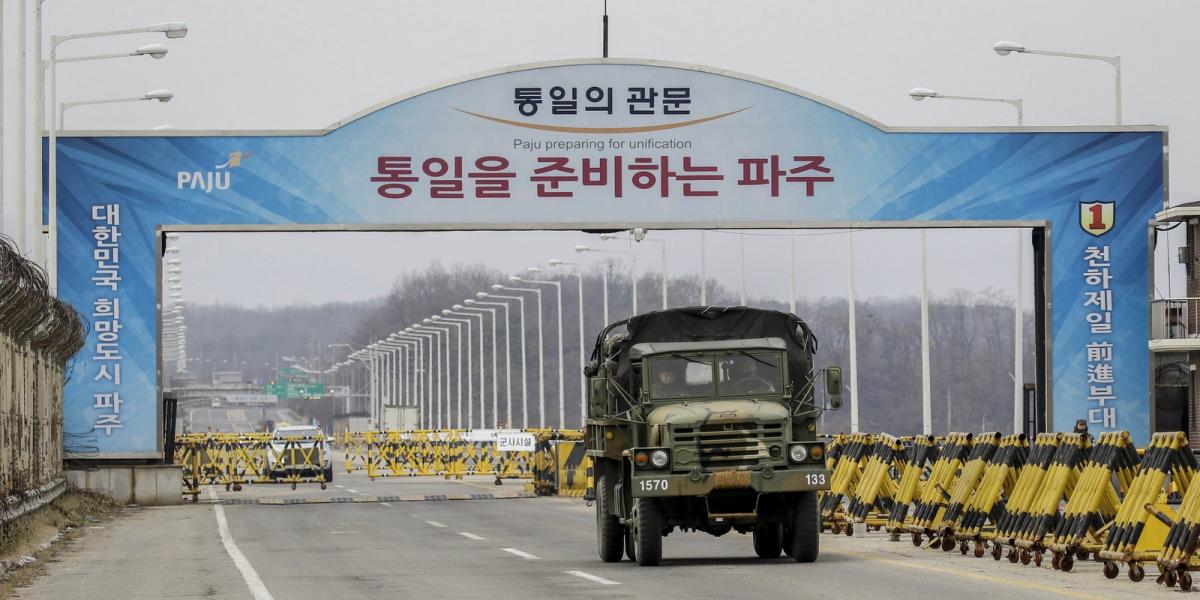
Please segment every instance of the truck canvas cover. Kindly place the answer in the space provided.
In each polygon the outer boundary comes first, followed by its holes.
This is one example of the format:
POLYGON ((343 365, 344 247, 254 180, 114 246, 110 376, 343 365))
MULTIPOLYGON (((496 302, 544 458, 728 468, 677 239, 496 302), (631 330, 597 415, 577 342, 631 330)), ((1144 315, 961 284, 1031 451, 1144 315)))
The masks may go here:
POLYGON ((812 368, 811 354, 816 351, 817 341, 805 322, 793 314, 778 311, 746 307, 698 306, 657 311, 639 315, 611 324, 600 334, 593 355, 593 361, 602 355, 604 339, 610 332, 623 324, 627 331, 626 337, 613 345, 605 358, 618 360, 616 379, 632 394, 636 394, 639 381, 631 372, 629 350, 638 343, 687 342, 734 340, 761 338, 778 338, 783 340, 788 350, 789 374, 794 393, 803 389, 803 384, 812 368))

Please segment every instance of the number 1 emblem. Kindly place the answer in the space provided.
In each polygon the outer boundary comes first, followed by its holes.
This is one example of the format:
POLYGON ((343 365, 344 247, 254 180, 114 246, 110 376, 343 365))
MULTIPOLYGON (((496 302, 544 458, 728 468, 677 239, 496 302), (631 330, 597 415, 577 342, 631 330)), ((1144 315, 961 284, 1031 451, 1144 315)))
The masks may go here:
POLYGON ((1080 225, 1084 231, 1094 236, 1100 236, 1111 230, 1115 223, 1115 202, 1102 202, 1080 203, 1080 225))

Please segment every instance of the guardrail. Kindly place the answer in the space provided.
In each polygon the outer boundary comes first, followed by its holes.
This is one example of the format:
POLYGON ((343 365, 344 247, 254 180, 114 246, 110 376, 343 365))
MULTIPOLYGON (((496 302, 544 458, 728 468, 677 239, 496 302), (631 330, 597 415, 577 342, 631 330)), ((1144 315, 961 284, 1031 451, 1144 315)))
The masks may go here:
POLYGON ((831 490, 822 493, 823 530, 852 533, 855 524, 888 529, 894 542, 907 533, 915 545, 968 554, 974 544, 974 556, 1039 565, 1048 552, 1055 570, 1071 571, 1076 560, 1093 559, 1104 563, 1103 575, 1117 578, 1123 565, 1130 580, 1141 581, 1149 564, 1159 568, 1158 583, 1192 589, 1191 571, 1200 569, 1200 483, 1197 460, 1183 432, 1155 433, 1146 449, 1135 448, 1127 432, 1108 432, 1097 435, 1053 433, 1039 434, 1031 446, 1023 434, 1004 436, 993 432, 977 434, 955 433, 943 438, 859 434, 834 436, 829 446, 828 465, 833 473, 831 490))

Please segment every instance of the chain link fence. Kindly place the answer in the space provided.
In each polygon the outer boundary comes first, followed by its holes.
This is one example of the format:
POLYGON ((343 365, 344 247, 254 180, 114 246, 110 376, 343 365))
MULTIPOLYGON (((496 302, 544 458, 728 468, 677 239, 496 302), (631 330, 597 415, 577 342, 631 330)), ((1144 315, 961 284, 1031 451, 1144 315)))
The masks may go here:
POLYGON ((50 295, 45 274, 39 266, 24 258, 10 239, 0 236, 0 504, 52 484, 62 478, 63 446, 63 389, 68 360, 83 346, 86 330, 82 318, 72 307, 50 295))

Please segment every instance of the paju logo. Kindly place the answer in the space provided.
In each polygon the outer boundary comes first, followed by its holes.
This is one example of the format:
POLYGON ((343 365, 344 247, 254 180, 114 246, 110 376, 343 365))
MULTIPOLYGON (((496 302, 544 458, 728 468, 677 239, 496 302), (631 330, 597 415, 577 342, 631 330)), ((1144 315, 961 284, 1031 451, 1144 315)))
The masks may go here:
POLYGON ((206 193, 210 193, 215 190, 228 190, 231 182, 231 169, 239 167, 243 161, 251 157, 253 152, 234 151, 229 153, 227 161, 215 167, 213 171, 177 171, 177 189, 183 190, 186 186, 190 189, 200 189, 206 193))

